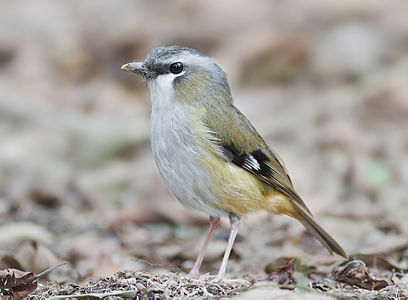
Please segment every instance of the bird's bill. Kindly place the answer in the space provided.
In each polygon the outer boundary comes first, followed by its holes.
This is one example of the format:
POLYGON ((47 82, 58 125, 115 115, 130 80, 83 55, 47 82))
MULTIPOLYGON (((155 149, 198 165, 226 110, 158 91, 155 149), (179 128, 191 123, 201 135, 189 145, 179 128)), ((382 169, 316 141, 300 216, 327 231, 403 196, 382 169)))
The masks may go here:
POLYGON ((143 62, 130 62, 132 63, 128 63, 121 66, 121 69, 128 72, 132 72, 142 76, 144 77, 147 75, 148 71, 146 67, 143 62))

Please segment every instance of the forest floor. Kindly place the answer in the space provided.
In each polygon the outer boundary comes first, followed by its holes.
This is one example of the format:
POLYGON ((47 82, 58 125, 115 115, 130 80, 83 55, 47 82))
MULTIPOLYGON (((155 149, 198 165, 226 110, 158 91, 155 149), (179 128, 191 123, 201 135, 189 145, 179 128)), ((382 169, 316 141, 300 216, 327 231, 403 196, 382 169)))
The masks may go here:
POLYGON ((338 297, 408 298, 408 90, 406 82, 408 66, 408 1, 362 1, 312 2, 259 0, 257 6, 248 0, 232 7, 230 1, 116 1, 43 1, 39 3, 15 0, 0 4, 0 209, 0 292, 36 298, 65 297, 116 297, 153 299, 167 297, 210 297, 316 299, 338 297), (318 221, 345 248, 350 260, 330 255, 297 221, 285 216, 274 216, 261 212, 244 217, 227 270, 227 277, 246 280, 214 283, 210 274, 216 274, 228 239, 229 223, 223 219, 210 244, 204 261, 200 281, 184 278, 192 266, 208 228, 208 216, 184 209, 168 193, 154 164, 148 141, 150 104, 148 89, 133 76, 120 70, 122 64, 141 58, 154 46, 176 44, 195 48, 215 58, 228 75, 235 103, 284 161, 295 187, 318 221), (63 262, 67 262, 39 278, 34 276, 63 262))

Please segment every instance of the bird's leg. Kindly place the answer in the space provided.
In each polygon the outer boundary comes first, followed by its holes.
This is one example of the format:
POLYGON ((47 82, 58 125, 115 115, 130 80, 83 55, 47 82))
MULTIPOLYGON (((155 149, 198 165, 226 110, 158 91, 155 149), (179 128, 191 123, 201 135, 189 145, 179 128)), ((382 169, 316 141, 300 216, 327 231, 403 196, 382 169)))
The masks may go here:
POLYGON ((219 271, 217 275, 213 281, 216 282, 223 280, 225 273, 227 265, 232 248, 234 242, 239 229, 240 224, 240 220, 239 217, 231 213, 230 214, 229 216, 231 228, 228 242, 221 265, 219 271))
POLYGON ((200 251, 193 267, 187 276, 192 279, 197 279, 201 276, 199 272, 204 256, 210 240, 212 237, 217 227, 219 226, 220 222, 220 217, 211 217, 210 215, 210 227, 207 235, 200 251))

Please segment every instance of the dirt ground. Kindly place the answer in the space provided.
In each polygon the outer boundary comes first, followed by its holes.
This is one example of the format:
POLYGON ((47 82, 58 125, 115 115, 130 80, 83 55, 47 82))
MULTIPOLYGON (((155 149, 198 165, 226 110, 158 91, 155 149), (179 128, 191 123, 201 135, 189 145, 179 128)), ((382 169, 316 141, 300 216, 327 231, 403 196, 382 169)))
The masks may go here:
MULTIPOLYGON (((13 268, 37 274, 64 261, 68 262, 38 280, 38 287, 26 297, 35 298, 81 295, 88 298, 119 297, 154 299, 174 297, 210 297, 314 299, 338 297, 408 297, 408 22, 406 1, 294 1, 241 1, 238 5, 230 0, 214 1, 52 1, 30 2, 18 0, 0 3, 0 270, 13 268), (331 255, 296 221, 284 216, 273 216, 261 212, 244 218, 227 270, 227 277, 247 280, 243 282, 210 282, 219 267, 228 236, 229 224, 224 219, 208 249, 200 280, 188 280, 184 276, 190 270, 208 228, 208 216, 184 209, 167 191, 154 165, 148 139, 150 104, 147 88, 133 76, 120 70, 121 64, 140 59, 153 47, 174 44, 195 48, 214 58, 228 74, 235 103, 284 161, 297 190, 322 226, 335 237, 350 255, 349 261, 331 255), (290 258, 295 258, 293 266, 282 269, 290 258)), ((0 273, 0 294, 11 294, 2 282, 0 273)))

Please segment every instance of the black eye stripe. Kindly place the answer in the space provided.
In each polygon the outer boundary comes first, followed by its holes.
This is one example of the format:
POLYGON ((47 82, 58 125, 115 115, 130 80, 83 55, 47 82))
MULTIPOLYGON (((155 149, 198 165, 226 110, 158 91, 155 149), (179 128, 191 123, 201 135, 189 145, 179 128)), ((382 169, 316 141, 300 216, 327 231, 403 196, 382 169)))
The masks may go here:
POLYGON ((169 69, 167 64, 157 64, 148 68, 152 69, 157 75, 169 74, 167 73, 169 73, 169 69))
POLYGON ((175 64, 176 63, 170 63, 172 64, 166 63, 159 63, 155 64, 149 63, 145 63, 146 67, 151 71, 151 78, 157 78, 157 76, 158 76, 171 73, 176 74, 178 74, 182 72, 184 68, 184 67, 181 62, 180 64, 183 66, 181 71, 179 73, 175 73, 171 72, 170 67, 171 66, 175 64))

